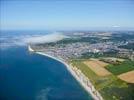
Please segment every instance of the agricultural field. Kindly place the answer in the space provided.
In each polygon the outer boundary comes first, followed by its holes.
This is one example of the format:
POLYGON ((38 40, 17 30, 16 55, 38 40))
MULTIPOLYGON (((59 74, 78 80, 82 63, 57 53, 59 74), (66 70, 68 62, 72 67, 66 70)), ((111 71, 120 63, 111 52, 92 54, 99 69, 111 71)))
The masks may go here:
POLYGON ((102 61, 101 61, 98 59, 91 59, 89 60, 93 60, 91 61, 97 64, 102 67, 104 67, 110 64, 107 63, 102 61))
POLYGON ((134 83, 134 70, 132 71, 131 71, 118 75, 118 79, 119 77, 120 79, 125 81, 129 83, 134 83))
POLYGON ((111 65, 106 66, 106 69, 110 71, 112 73, 116 75, 118 75, 129 71, 134 70, 134 61, 130 61, 129 60, 125 61, 120 64, 115 65, 109 64, 111 65))
POLYGON ((124 61, 126 60, 124 59, 112 57, 103 57, 99 60, 112 64, 118 64, 123 62, 124 61))
MULTIPOLYGON (((101 76, 96 73, 90 66, 89 68, 89 61, 91 60, 93 64, 95 61, 98 65, 96 66, 100 65, 100 68, 106 68, 110 66, 111 66, 113 65, 103 62, 102 62, 98 60, 94 61, 96 60, 91 59, 90 60, 84 59, 80 60, 82 59, 73 59, 71 62, 73 66, 74 66, 81 70, 83 74, 85 74, 90 80, 95 87, 101 94, 104 99, 105 100, 133 100, 134 98, 134 84, 128 83, 124 81, 119 78, 118 77, 116 74, 112 74, 112 71, 111 74, 105 76, 101 76)), ((122 73, 127 71, 121 71, 122 73)))
POLYGON ((89 60, 82 62, 86 65, 99 76, 107 76, 111 74, 111 73, 104 68, 104 66, 108 65, 107 64, 101 61, 95 60, 89 60))

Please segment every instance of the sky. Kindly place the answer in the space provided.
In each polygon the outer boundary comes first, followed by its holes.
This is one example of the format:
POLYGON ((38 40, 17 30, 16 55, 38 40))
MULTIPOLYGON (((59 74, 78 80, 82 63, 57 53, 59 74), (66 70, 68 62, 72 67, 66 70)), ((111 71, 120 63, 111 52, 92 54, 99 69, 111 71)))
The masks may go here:
POLYGON ((0 0, 0 29, 3 30, 81 30, 100 29, 134 29, 134 0, 0 0))

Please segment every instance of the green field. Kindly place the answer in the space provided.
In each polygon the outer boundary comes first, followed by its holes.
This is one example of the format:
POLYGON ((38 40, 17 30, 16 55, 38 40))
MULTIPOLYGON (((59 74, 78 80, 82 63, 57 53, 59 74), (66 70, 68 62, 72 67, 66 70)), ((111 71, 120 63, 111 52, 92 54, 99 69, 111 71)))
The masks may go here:
POLYGON ((129 84, 117 78, 116 75, 111 75, 103 77, 98 76, 87 66, 83 63, 83 60, 72 60, 71 63, 83 72, 90 80, 95 87, 101 94, 103 96, 104 100, 134 100, 134 84, 129 84))
POLYGON ((134 61, 126 61, 122 62, 122 63, 117 65, 113 65, 111 64, 106 67, 106 69, 113 73, 113 74, 118 75, 129 71, 134 70, 134 61))

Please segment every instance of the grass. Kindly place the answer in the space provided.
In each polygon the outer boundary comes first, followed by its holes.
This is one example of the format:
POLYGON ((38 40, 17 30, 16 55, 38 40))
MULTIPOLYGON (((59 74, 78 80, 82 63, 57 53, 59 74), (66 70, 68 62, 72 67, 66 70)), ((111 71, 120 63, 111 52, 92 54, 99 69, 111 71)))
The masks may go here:
MULTIPOLYGON (((71 61, 72 65, 73 65, 80 69, 90 80, 95 87, 101 94, 104 99, 105 100, 134 100, 134 94, 133 96, 134 90, 134 85, 132 84, 128 84, 125 82, 117 78, 116 75, 113 74, 108 76, 102 77, 101 77, 97 75, 87 66, 83 63, 83 60, 79 60, 81 59, 77 60, 73 60, 71 61)), ((128 62, 127 63, 128 65, 128 62)))
POLYGON ((87 67, 89 66, 87 66, 80 61, 82 60, 74 60, 70 63, 74 64, 72 65, 75 66, 82 71, 84 75, 86 75, 90 80, 91 78, 92 83, 95 83, 94 79, 95 81, 98 77, 92 70, 87 67))
POLYGON ((105 68, 114 74, 117 75, 124 73, 129 71, 134 70, 134 61, 125 61, 120 64, 116 65, 109 65, 105 68))
POLYGON ((105 87, 100 91, 99 91, 102 95, 105 100, 134 100, 134 93, 133 95, 134 91, 134 84, 127 84, 127 87, 118 87, 119 82, 121 85, 122 81, 118 80, 119 81, 114 81, 112 84, 107 87, 105 87))

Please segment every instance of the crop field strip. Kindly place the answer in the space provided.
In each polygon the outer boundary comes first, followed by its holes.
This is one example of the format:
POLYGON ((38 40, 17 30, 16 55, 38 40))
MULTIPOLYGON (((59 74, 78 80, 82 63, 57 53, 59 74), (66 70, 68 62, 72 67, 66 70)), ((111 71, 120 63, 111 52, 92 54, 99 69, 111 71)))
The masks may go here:
POLYGON ((98 59, 92 59, 91 58, 92 62, 96 63, 102 67, 106 67, 108 64, 108 63, 101 61, 98 59))
POLYGON ((134 83, 134 70, 132 71, 131 71, 118 75, 118 79, 119 77, 120 79, 125 81, 129 83, 134 83))
POLYGON ((90 60, 88 61, 87 61, 82 62, 86 65, 99 76, 107 76, 111 74, 109 71, 104 68, 105 67, 101 65, 104 65, 103 61, 101 64, 101 61, 96 60, 98 61, 92 60, 94 61, 90 60), (98 65, 98 63, 99 63, 99 64, 98 65))
POLYGON ((106 65, 106 69, 111 72, 111 73, 115 75, 119 75, 130 71, 134 70, 134 61, 125 61, 120 64, 114 65, 111 64, 107 66, 106 65))

